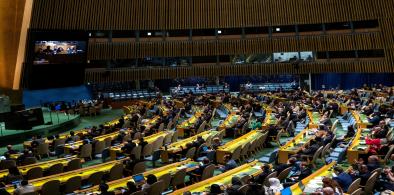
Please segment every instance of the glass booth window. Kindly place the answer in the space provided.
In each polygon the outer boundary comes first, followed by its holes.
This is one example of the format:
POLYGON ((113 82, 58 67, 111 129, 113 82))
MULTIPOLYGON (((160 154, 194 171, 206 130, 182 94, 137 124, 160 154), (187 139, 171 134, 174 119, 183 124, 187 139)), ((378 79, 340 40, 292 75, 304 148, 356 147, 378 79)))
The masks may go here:
POLYGON ((251 55, 247 55, 246 59, 246 63, 251 64, 259 64, 272 63, 272 54, 249 54, 251 55))
POLYGON ((281 53, 274 53, 274 62, 280 63, 283 62, 290 62, 297 61, 299 58, 299 53, 297 52, 285 52, 281 53))
POLYGON ((313 52, 311 51, 303 51, 305 52, 300 52, 300 58, 302 61, 306 61, 311 62, 309 61, 314 61, 313 54, 313 52))

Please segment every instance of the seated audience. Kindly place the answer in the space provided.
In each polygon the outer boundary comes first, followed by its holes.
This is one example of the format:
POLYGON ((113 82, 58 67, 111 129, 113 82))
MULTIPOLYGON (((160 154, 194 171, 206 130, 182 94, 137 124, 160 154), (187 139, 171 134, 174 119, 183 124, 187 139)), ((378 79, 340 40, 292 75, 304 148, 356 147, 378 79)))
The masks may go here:
POLYGON ((123 195, 129 195, 133 194, 133 193, 138 191, 138 189, 134 182, 130 181, 128 182, 127 183, 127 188, 125 192, 123 192, 123 195))
POLYGON ((4 181, 8 184, 10 184, 15 181, 19 181, 23 179, 23 177, 18 168, 16 167, 12 167, 8 169, 8 173, 9 172, 5 177, 4 181))
POLYGON ((109 191, 109 187, 106 183, 102 183, 99 185, 100 195, 115 195, 115 193, 111 191, 109 193, 108 189, 109 191))
POLYGON ((343 191, 340 185, 334 180, 330 178, 326 177, 324 177, 322 181, 323 181, 323 187, 329 187, 333 189, 336 194, 343 194, 343 191))
POLYGON ((147 176, 147 178, 146 182, 142 185, 142 190, 146 192, 151 186, 153 184, 158 181, 155 175, 151 174, 147 176))
POLYGON ((22 180, 21 183, 21 185, 15 189, 14 194, 17 195, 23 195, 23 194, 35 192, 35 187, 31 184, 29 184, 27 180, 22 180))
POLYGON ((347 191, 349 186, 351 185, 352 181, 352 176, 344 171, 342 168, 337 166, 338 167, 334 167, 334 172, 336 175, 336 177, 331 178, 336 181, 345 192, 347 191))
POLYGON ((232 169, 236 168, 238 166, 236 162, 234 161, 236 160, 231 159, 231 156, 229 155, 225 155, 224 158, 225 165, 220 165, 219 167, 220 171, 225 172, 232 169))
POLYGON ((275 178, 271 178, 267 181, 269 182, 269 186, 270 187, 266 188, 265 194, 268 195, 276 195, 277 193, 281 193, 279 192, 284 189, 282 185, 279 180, 280 179, 275 178))

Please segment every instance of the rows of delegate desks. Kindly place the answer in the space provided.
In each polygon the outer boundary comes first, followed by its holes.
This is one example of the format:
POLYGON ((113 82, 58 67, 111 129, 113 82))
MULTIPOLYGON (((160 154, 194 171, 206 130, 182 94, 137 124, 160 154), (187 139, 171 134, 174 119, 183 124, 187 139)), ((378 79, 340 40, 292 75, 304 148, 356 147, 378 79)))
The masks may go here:
POLYGON ((365 115, 355 111, 352 111, 352 115, 355 119, 355 120, 357 127, 357 131, 355 136, 351 144, 348 148, 347 153, 347 158, 349 163, 353 163, 357 160, 359 159, 359 155, 368 154, 368 150, 369 148, 365 140, 370 131, 367 127, 369 124, 367 117, 365 115))
POLYGON ((309 120, 309 128, 318 128, 319 126, 321 116, 319 112, 315 112, 307 111, 308 116, 309 120))
POLYGON ((192 128, 194 127, 196 122, 197 122, 199 117, 201 117, 202 111, 196 111, 191 117, 185 120, 181 123, 178 125, 177 125, 176 129, 178 132, 178 136, 180 137, 184 137, 186 131, 191 131, 191 127, 192 128))
MULTIPOLYGON (((184 169, 187 171, 185 172, 190 172, 198 168, 199 163, 191 160, 192 159, 188 159, 183 161, 169 164, 164 166, 147 171, 144 172, 143 175, 145 178, 149 175, 151 174, 155 175, 159 180, 161 176, 162 176, 166 174, 171 174, 171 175, 175 174, 178 170, 184 169)), ((119 189, 126 189, 127 187, 127 182, 132 181, 134 181, 132 176, 128 177, 108 182, 107 183, 109 187, 109 191, 114 191, 116 195, 117 194, 121 194, 121 190, 119 189)), ((81 194, 89 192, 97 192, 99 189, 98 185, 90 188, 82 190, 76 192, 77 194, 81 194)))
MULTIPOLYGON (((90 129, 83 129, 75 131, 74 130, 75 135, 87 135, 90 131, 90 129)), ((119 122, 119 118, 115 119, 104 124, 106 125, 103 126, 110 127, 111 127, 118 124, 119 122)), ((31 146, 32 140, 28 140, 23 143, 24 148, 29 148, 31 146)), ((71 135, 68 133, 64 133, 59 135, 59 139, 66 139, 71 135)), ((45 143, 52 144, 54 140, 50 140, 46 138, 43 138, 45 142, 45 143)), ((125 119, 128 117, 126 116, 123 118, 125 119)))
MULTIPOLYGON (((59 163, 63 165, 63 167, 67 167, 68 163, 73 160, 78 159, 82 162, 83 162, 83 159, 80 159, 76 156, 68 156, 70 157, 60 158, 48 161, 35 163, 33 164, 22 166, 18 166, 18 168, 20 172, 22 175, 26 175, 29 170, 36 167, 41 167, 43 171, 45 171, 49 169, 52 166, 59 163)), ((9 174, 8 169, 4 169, 6 170, 0 170, 0 180, 9 174)))
MULTIPOLYGON (((36 188, 36 191, 41 190, 41 188, 46 182, 54 180, 59 180, 61 184, 63 184, 69 179, 76 176, 80 176, 83 180, 88 179, 91 174, 101 171, 105 173, 108 173, 111 169, 113 167, 118 164, 122 164, 122 161, 127 159, 129 158, 123 158, 125 159, 114 161, 112 161, 88 167, 62 173, 39 178, 31 180, 28 182, 31 184, 36 188)), ((11 193, 15 190, 13 186, 7 186, 6 189, 7 192, 11 193)))
MULTIPOLYGON (((144 142, 145 140, 148 144, 152 144, 153 143, 160 138, 164 138, 168 135, 172 135, 172 132, 170 131, 162 131, 157 133, 156 133, 149 136, 144 137, 144 142)), ((113 146, 111 146, 109 150, 110 152, 110 158, 111 160, 115 160, 116 158, 116 154, 121 152, 121 149, 124 145, 124 143, 121 144, 113 146)), ((134 144, 135 142, 138 147, 139 141, 140 140, 133 140, 134 144)))
POLYGON ((218 130, 223 130, 227 129, 232 128, 239 122, 241 116, 233 112, 234 113, 230 113, 223 122, 219 125, 218 130))
POLYGON ((168 162, 169 158, 170 155, 183 151, 184 148, 186 148, 187 143, 191 143, 197 140, 197 137, 201 136, 204 140, 206 140, 210 137, 212 138, 215 136, 219 135, 220 132, 219 131, 215 131, 211 130, 209 131, 205 131, 198 134, 185 139, 174 142, 162 148, 161 152, 161 156, 162 162, 168 162))
POLYGON ((276 125, 278 121, 275 115, 272 111, 273 110, 267 109, 266 110, 266 115, 264 121, 264 123, 262 125, 262 129, 266 129, 270 126, 272 125, 276 125))
POLYGON ((252 143, 251 142, 259 139, 265 135, 269 135, 266 133, 261 132, 263 131, 257 130, 253 130, 243 135, 242 136, 231 141, 219 147, 216 151, 216 158, 218 163, 224 164, 224 157, 227 153, 228 154, 232 155, 235 150, 239 147, 242 147, 248 143, 252 143))
MULTIPOLYGON (((64 151, 66 154, 70 154, 79 149, 83 144, 83 140, 82 140, 71 143, 68 143, 64 145, 64 151)), ((94 138, 94 140, 99 141, 104 141, 108 139, 112 140, 111 141, 116 138, 119 134, 120 131, 116 131, 111 133, 98 136, 94 138)), ((156 116, 151 119, 147 120, 143 125, 148 129, 156 125, 160 117, 161 116, 156 116)), ((128 135, 132 132, 129 130, 124 130, 125 135, 128 135)))
POLYGON ((310 175, 299 182, 295 184, 290 187, 291 193, 294 194, 310 193, 314 192, 318 189, 323 187, 323 183, 322 181, 323 177, 332 177, 334 172, 333 171, 334 167, 337 163, 334 161, 322 167, 310 175))
POLYGON ((182 194, 185 192, 198 193, 207 192, 210 190, 210 186, 213 184, 217 184, 221 186, 231 184, 231 181, 234 176, 239 176, 237 177, 241 178, 245 176, 252 176, 256 177, 257 176, 262 172, 261 167, 263 163, 256 161, 252 161, 254 162, 247 163, 242 165, 238 167, 215 176, 211 178, 194 184, 181 189, 177 190, 170 194, 177 195, 182 194))
POLYGON ((303 130, 290 140, 284 145, 280 147, 278 155, 278 162, 281 163, 286 163, 289 158, 289 156, 296 154, 300 152, 302 148, 309 144, 310 141, 314 139, 317 136, 315 135, 324 136, 325 132, 326 131, 319 131, 316 129, 312 129, 306 128, 303 130))
POLYGON ((281 163, 286 163, 289 157, 290 156, 296 154, 300 152, 302 148, 309 144, 310 141, 316 137, 316 135, 323 136, 324 136, 325 132, 323 131, 318 131, 317 129, 319 122, 320 118, 320 114, 317 112, 312 112, 308 111, 308 117, 310 118, 309 127, 310 128, 306 128, 299 133, 285 144, 279 148, 278 157, 278 162, 281 163))

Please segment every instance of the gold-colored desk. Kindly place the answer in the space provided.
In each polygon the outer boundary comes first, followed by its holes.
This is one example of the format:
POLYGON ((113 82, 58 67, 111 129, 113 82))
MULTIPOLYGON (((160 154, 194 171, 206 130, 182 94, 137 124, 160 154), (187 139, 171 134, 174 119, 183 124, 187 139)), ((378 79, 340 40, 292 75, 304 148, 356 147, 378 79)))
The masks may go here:
POLYGON ((356 121, 357 126, 360 128, 367 128, 368 124, 369 126, 370 124, 368 120, 368 117, 364 114, 362 114, 357 111, 352 111, 352 114, 356 121))
MULTIPOLYGON (((121 160, 115 161, 111 161, 93 166, 88 167, 72 171, 62 173, 54 175, 44 177, 28 181, 36 188, 36 191, 40 190, 42 186, 43 185, 47 182, 53 180, 59 180, 61 184, 63 184, 69 179, 76 176, 81 176, 82 180, 86 179, 92 174, 99 171, 103 171, 104 173, 108 173, 113 166, 117 164, 122 164, 122 161, 127 159, 129 158, 126 158, 121 160)), ((14 191, 14 187, 9 185, 6 188, 7 192, 11 193, 14 191)))
MULTIPOLYGON (((166 135, 172 133, 168 131, 161 131, 161 132, 144 137, 144 141, 145 141, 150 144, 157 140, 157 139, 161 137, 165 137, 166 135)), ((121 148, 126 144, 123 143, 116 146, 111 146, 110 151, 110 158, 111 160, 115 160, 116 158, 116 154, 119 152, 121 152, 121 148)), ((134 140, 132 141, 138 145, 139 141, 140 140, 134 140)))
POLYGON ((307 111, 308 116, 310 120, 309 123, 309 128, 318 128, 320 121, 321 116, 319 112, 315 112, 307 111))
MULTIPOLYGON (((72 160, 77 159, 77 156, 71 156, 71 157, 55 159, 53 160, 42 162, 40 162, 33 164, 22 166, 18 166, 18 168, 20 172, 22 175, 26 175, 29 170, 36 167, 41 167, 44 171, 48 169, 53 165, 60 163, 65 167, 67 166, 68 162, 72 160)), ((0 173, 0 178, 4 178, 7 174, 8 176, 8 170, 1 170, 0 173)), ((83 159, 80 160, 83 161, 83 159)))
POLYGON ((367 154, 368 152, 369 147, 370 146, 366 145, 365 140, 366 137, 370 131, 369 129, 359 128, 358 127, 357 132, 352 142, 347 151, 347 158, 349 163, 351 164, 355 163, 355 160, 358 160, 360 154, 367 154))
POLYGON ((313 173, 309 176, 305 178, 300 182, 291 186, 290 188, 292 192, 292 194, 302 194, 306 188, 314 188, 317 186, 323 186, 322 179, 322 177, 332 176, 333 170, 333 168, 336 164, 336 162, 334 161, 329 164, 322 167, 318 170, 313 173))
POLYGON ((208 179, 194 184, 184 188, 174 191, 176 192, 170 193, 173 195, 181 195, 185 192, 209 192, 211 184, 217 184, 222 186, 225 185, 231 184, 231 181, 234 176, 242 177, 247 175, 251 176, 255 176, 259 175, 262 171, 260 167, 264 164, 257 161, 253 161, 255 162, 248 163, 228 171, 208 179))
POLYGON ((268 129, 269 126, 272 125, 276 125, 277 123, 277 118, 276 118, 274 113, 272 113, 272 110, 267 109, 266 112, 266 116, 264 120, 264 122, 262 126, 262 128, 263 130, 268 129))
MULTIPOLYGON (((177 171, 181 169, 186 169, 187 172, 190 172, 194 170, 198 167, 199 163, 189 159, 184 161, 180 162, 173 163, 162 167, 150 170, 143 173, 144 177, 146 177, 151 174, 155 175, 158 179, 159 178, 163 175, 168 173, 173 174, 177 171)), ((109 187, 109 191, 114 191, 116 195, 117 194, 121 194, 121 192, 119 189, 123 188, 127 188, 127 182, 132 181, 134 181, 131 175, 130 177, 126 177, 121 179, 108 182, 107 183, 109 187)), ((99 190, 99 186, 95 186, 90 188, 82 190, 76 191, 77 194, 85 194, 89 192, 96 192, 99 190)))
POLYGON ((216 151, 216 156, 217 162, 222 164, 225 162, 224 161, 223 157, 227 154, 232 154, 236 148, 240 146, 244 146, 246 143, 250 143, 254 140, 256 140, 260 138, 260 137, 264 135, 261 131, 257 130, 252 130, 246 134, 225 144, 224 145, 219 147, 216 151))
MULTIPOLYGON (((69 143, 64 145, 64 150, 66 154, 71 154, 73 151, 78 150, 79 150, 80 146, 84 145, 83 144, 83 140, 81 140, 73 143, 69 143)), ((114 132, 107 134, 95 137, 94 136, 94 140, 101 141, 103 141, 108 138, 112 138, 110 139, 112 140, 119 135, 119 131, 115 131, 117 132, 114 132)), ((126 134, 130 133, 128 132, 130 131, 125 131, 126 134)))
POLYGON ((187 143, 191 143, 196 140, 197 140, 197 136, 201 136, 205 141, 208 137, 217 135, 220 133, 217 131, 208 130, 210 131, 205 131, 191 137, 175 142, 167 146, 167 148, 166 150, 163 146, 161 153, 162 162, 168 162, 169 156, 169 154, 172 154, 180 152, 185 148, 187 143))
POLYGON ((158 120, 159 118, 160 120, 160 116, 156 115, 158 116, 156 116, 149 120, 145 123, 142 125, 148 130, 150 129, 157 124, 158 120))
POLYGON ((240 118, 240 115, 234 114, 236 113, 232 113, 230 114, 229 114, 225 120, 219 125, 218 130, 223 130, 231 128, 235 126, 238 122, 240 118))
POLYGON ((184 137, 185 131, 190 130, 194 125, 197 121, 197 118, 201 116, 202 112, 196 112, 193 116, 182 122, 181 124, 177 125, 177 129, 176 127, 178 133, 178 137, 184 137))
POLYGON ((289 155, 295 154, 299 152, 301 150, 301 146, 302 147, 309 143, 310 140, 314 138, 315 137, 308 134, 309 129, 307 128, 306 128, 295 136, 295 137, 290 140, 284 145, 280 147, 278 155, 278 162, 281 163, 286 163, 288 159, 289 155))
MULTIPOLYGON (((84 135, 88 134, 88 133, 90 129, 83 129, 75 131, 74 131, 76 136, 78 134, 82 134, 84 135)), ((26 148, 29 148, 31 146, 32 140, 28 140, 30 141, 24 141, 23 145, 25 149, 26 148)), ((69 133, 64 133, 59 135, 59 139, 65 139, 69 137, 70 136, 69 133)), ((44 141, 49 144, 52 144, 53 140, 49 140, 46 138, 44 138, 44 141)))

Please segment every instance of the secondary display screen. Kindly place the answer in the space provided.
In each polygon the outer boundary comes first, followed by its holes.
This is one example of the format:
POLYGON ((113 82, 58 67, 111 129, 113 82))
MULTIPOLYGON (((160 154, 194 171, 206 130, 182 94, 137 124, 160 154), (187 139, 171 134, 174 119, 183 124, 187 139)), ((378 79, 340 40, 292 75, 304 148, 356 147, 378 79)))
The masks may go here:
POLYGON ((35 41, 34 48, 34 59, 33 64, 57 64, 78 63, 83 63, 85 59, 86 51, 86 41, 35 41))

